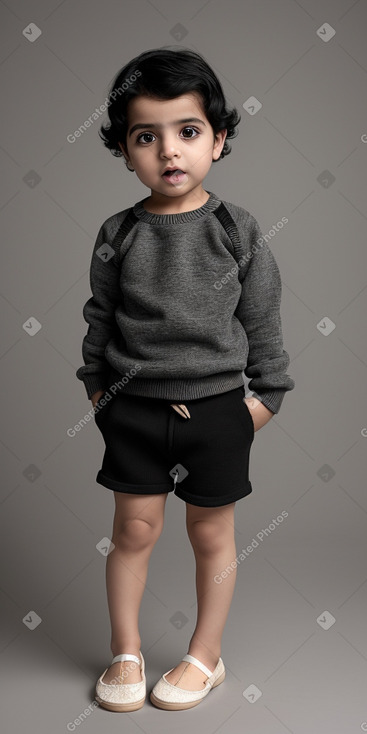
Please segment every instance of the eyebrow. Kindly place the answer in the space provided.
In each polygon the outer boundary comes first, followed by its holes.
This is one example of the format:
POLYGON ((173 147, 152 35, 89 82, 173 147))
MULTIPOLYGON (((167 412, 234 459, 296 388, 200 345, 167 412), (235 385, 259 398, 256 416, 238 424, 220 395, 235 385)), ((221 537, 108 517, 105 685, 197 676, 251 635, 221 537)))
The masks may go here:
MULTIPOLYGON (((140 124, 140 123, 133 126, 129 132, 129 138, 135 130, 140 129, 153 128, 160 129, 166 126, 159 123, 153 124, 155 123, 140 124)), ((177 120, 171 123, 172 125, 176 125, 195 122, 206 126, 204 121, 203 121, 198 118, 189 118, 185 119, 177 120)))

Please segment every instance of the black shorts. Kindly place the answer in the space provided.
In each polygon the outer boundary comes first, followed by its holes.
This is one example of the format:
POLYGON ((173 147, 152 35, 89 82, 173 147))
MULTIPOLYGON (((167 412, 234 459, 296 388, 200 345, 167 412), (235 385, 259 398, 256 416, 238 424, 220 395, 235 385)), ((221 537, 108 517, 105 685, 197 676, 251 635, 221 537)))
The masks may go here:
POLYGON ((249 478, 249 455, 254 436, 254 426, 250 411, 244 401, 245 387, 241 386, 227 392, 193 400, 178 401, 129 395, 121 391, 113 396, 107 390, 101 398, 110 395, 111 399, 94 414, 95 421, 102 434, 106 446, 102 466, 96 477, 98 483, 114 491, 138 494, 156 494, 173 492, 181 499, 196 506, 213 507, 229 504, 251 493, 252 487, 249 478), (170 403, 181 403, 188 408, 191 418, 185 418, 176 412, 170 403))

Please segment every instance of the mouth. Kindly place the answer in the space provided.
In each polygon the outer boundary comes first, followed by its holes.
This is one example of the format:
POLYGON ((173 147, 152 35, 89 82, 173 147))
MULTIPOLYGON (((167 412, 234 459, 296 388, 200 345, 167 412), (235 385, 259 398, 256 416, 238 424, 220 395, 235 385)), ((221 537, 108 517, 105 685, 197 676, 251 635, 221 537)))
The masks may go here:
POLYGON ((166 169, 166 171, 162 174, 162 178, 163 178, 172 183, 178 183, 182 182, 185 178, 186 177, 186 173, 181 169, 175 168, 177 169, 166 169))

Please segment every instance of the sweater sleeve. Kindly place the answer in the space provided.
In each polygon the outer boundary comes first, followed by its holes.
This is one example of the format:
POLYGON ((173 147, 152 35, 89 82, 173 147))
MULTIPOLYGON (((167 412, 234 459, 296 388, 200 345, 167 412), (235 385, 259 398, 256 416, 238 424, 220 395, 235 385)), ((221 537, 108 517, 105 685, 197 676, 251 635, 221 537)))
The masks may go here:
POLYGON ((263 237, 256 219, 250 214, 246 223, 247 241, 250 245, 246 255, 252 254, 242 286, 242 293, 235 314, 242 324, 248 340, 249 350, 247 365, 244 371, 249 381, 249 388, 268 409, 274 413, 278 413, 286 392, 294 388, 295 382, 286 372, 290 362, 289 354, 284 350, 280 310, 282 287, 279 269, 273 254, 263 237))
POLYGON ((109 365, 105 357, 105 349, 113 333, 117 327, 115 319, 115 311, 122 298, 119 282, 119 268, 116 261, 118 256, 110 246, 111 236, 110 228, 104 221, 98 233, 92 254, 89 277, 90 287, 92 294, 83 307, 83 316, 88 325, 88 330, 82 342, 82 356, 85 364, 76 371, 77 378, 83 381, 89 398, 97 391, 107 389, 107 381, 109 365))

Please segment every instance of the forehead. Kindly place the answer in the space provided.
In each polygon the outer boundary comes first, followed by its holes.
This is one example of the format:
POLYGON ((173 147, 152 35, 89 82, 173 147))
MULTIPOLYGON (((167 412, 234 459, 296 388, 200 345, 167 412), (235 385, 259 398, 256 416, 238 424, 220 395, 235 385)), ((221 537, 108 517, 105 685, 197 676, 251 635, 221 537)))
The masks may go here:
POLYGON ((166 100, 160 100, 145 96, 141 96, 135 97, 129 101, 127 107, 128 127, 130 128, 133 124, 140 123, 160 123, 163 119, 169 122, 181 118, 198 117, 205 121, 207 120, 200 95, 194 92, 190 92, 172 99, 166 100))

